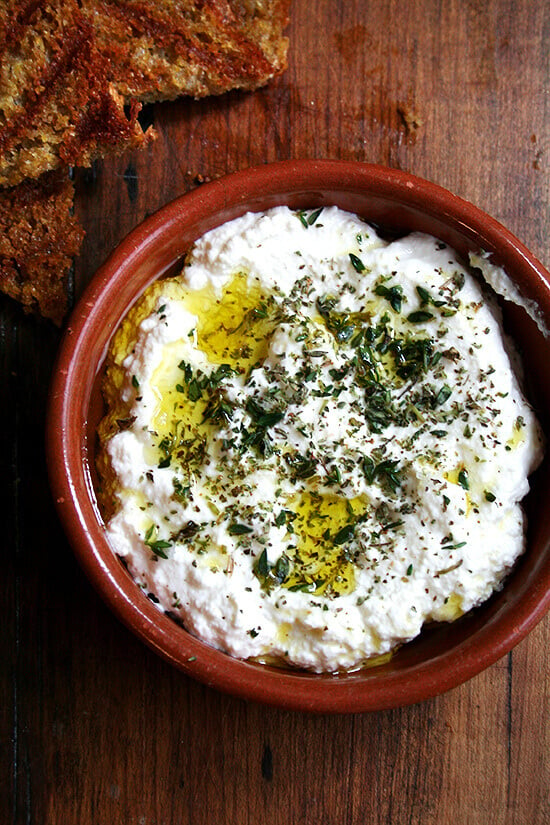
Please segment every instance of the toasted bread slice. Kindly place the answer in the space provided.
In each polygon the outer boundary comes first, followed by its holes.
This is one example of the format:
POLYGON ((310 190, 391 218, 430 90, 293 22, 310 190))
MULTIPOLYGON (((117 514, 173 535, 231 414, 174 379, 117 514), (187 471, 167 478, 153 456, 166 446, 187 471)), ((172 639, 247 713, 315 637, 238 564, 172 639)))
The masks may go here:
POLYGON ((144 145, 154 135, 151 129, 144 136, 136 119, 140 103, 189 95, 197 98, 235 88, 255 89, 286 69, 287 40, 283 36, 290 0, 4 0, 0 0, 0 187, 11 187, 0 193, 0 290, 60 325, 68 304, 64 286, 67 271, 82 242, 83 231, 70 212, 73 194, 71 184, 63 174, 43 173, 69 165, 87 166, 98 156, 144 145))
POLYGON ((23 304, 26 311, 31 312, 37 311, 60 326, 67 309, 66 277, 74 256, 78 253, 84 233, 77 220, 72 214, 73 186, 65 171, 60 170, 47 173, 38 179, 26 181, 13 188, 0 190, 0 290, 23 304))
POLYGON ((0 186, 11 186, 28 177, 37 177, 45 171, 65 165, 88 165, 99 156, 143 145, 148 139, 137 123, 138 104, 132 105, 128 118, 124 111, 124 101, 110 82, 111 71, 109 62, 98 50, 93 25, 81 12, 76 0, 5 0, 0 5, 0 186))
POLYGON ((100 50, 110 60, 113 84, 125 98, 149 102, 170 99, 183 95, 199 98, 207 95, 220 94, 234 88, 255 89, 286 69, 287 40, 282 33, 288 21, 289 0, 162 0, 82 0, 83 11, 95 29, 100 50))

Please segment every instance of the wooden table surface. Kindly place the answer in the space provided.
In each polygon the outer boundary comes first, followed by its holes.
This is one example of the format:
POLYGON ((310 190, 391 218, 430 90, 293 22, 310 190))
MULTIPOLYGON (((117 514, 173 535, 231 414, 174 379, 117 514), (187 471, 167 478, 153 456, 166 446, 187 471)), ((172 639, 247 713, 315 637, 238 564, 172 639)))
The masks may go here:
MULTIPOLYGON (((147 649, 111 615, 77 566, 57 520, 48 489, 42 443, 48 383, 60 335, 53 327, 26 316, 5 298, 0 303, 2 445, 0 463, 10 491, 3 496, 0 648, 1 722, 0 822, 12 825, 222 825, 356 823, 399 825, 542 825, 550 822, 549 679, 550 616, 545 619, 514 651, 468 683, 426 703, 391 711, 344 716, 318 716, 273 709, 224 696, 178 673, 147 649)), ((409 171, 445 186, 492 214, 523 240, 548 268, 550 261, 550 3, 531 0, 293 0, 288 71, 264 90, 197 101, 184 100, 146 108, 144 117, 155 124, 159 139, 146 151, 99 163, 93 170, 76 172, 77 209, 88 233, 73 278, 74 299, 115 244, 148 213, 204 180, 254 164, 289 158, 340 158, 380 163, 409 171)))

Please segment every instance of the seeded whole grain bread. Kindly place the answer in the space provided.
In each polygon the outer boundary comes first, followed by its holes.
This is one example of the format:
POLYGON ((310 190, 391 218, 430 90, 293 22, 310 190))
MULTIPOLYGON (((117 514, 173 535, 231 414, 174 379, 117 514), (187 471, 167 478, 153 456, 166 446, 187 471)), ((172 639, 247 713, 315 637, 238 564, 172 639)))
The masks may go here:
POLYGON ((83 12, 95 28, 101 53, 111 61, 113 85, 125 98, 149 102, 170 99, 183 95, 199 98, 207 95, 220 94, 234 88, 250 90, 262 85, 286 69, 287 40, 282 33, 288 22, 289 0, 81 0, 83 12))
POLYGON ((144 135, 137 121, 138 103, 133 103, 126 118, 123 100, 112 84, 110 63, 99 51, 92 23, 82 13, 76 0, 3 0, 0 4, 0 186, 12 186, 29 177, 37 177, 45 171, 68 165, 89 166, 95 158, 111 153, 118 153, 129 147, 141 147, 151 136, 144 135))
POLYGON ((64 169, 46 173, 36 180, 27 180, 17 186, 0 191, 0 290, 21 303, 27 312, 36 312, 60 325, 67 309, 67 294, 65 286, 65 279, 73 258, 79 251, 84 233, 72 211, 73 197, 73 186, 64 169))

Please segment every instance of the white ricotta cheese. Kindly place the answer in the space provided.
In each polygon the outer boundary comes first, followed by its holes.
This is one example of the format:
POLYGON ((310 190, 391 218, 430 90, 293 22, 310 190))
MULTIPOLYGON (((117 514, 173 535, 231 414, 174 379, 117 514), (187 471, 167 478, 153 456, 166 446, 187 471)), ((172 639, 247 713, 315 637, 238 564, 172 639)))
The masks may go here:
POLYGON ((542 458, 541 436, 534 414, 523 396, 504 344, 497 305, 450 248, 432 237, 416 234, 388 243, 358 217, 334 208, 296 213, 281 207, 264 214, 248 214, 205 235, 194 247, 179 278, 157 282, 124 323, 113 344, 105 389, 111 410, 100 428, 104 449, 100 462, 109 541, 141 588, 194 635, 236 657, 282 662, 316 671, 352 669, 416 636, 426 621, 454 619, 491 596, 524 549, 524 521, 520 502, 528 490, 528 476, 542 458))

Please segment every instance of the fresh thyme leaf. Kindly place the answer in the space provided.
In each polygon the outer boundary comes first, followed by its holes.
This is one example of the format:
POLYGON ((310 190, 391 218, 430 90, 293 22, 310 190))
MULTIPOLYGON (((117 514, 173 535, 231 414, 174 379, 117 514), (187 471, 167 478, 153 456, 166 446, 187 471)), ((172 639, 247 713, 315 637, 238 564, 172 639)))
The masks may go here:
POLYGON ((411 563, 408 567, 406 573, 407 576, 411 576, 413 572, 413 564, 411 563))
POLYGON ((354 534, 355 530, 355 524, 347 524, 338 531, 333 538, 333 543, 339 546, 344 544, 352 538, 354 534))
POLYGON ((442 353, 434 351, 434 342, 429 338, 397 338, 389 342, 388 349, 393 358, 397 375, 404 380, 415 380, 437 364, 441 357, 442 353))
POLYGON ((340 471, 337 465, 333 464, 330 468, 329 472, 327 473, 326 482, 329 485, 334 485, 341 484, 342 479, 340 471))
POLYGON ((364 414, 367 421, 372 432, 379 433, 388 426, 394 419, 395 414, 392 404, 390 391, 381 384, 375 381, 370 381, 367 385, 365 393, 365 403, 364 414))
POLYGON ((155 555, 164 559, 168 559, 168 555, 165 551, 172 547, 171 543, 163 540, 156 540, 158 541, 149 542, 147 545, 152 551, 155 555))
POLYGON ((306 214, 303 210, 299 210, 295 213, 305 229, 309 228, 308 222, 307 219, 306 214))
POLYGON ((242 535, 249 534, 253 532, 252 528, 246 525, 237 523, 234 523, 228 526, 228 533, 231 535, 242 535))
POLYGON ((458 474, 458 483, 465 491, 469 490, 469 484, 468 473, 463 467, 458 474))
POLYGON ((419 296, 421 301, 421 305, 431 304, 432 298, 429 292, 424 287, 416 285, 416 290, 419 296))
POLYGON ((296 514, 293 511, 282 509, 275 519, 275 524, 278 528, 286 524, 290 527, 291 522, 296 518, 296 514))
POLYGON ((396 460, 385 460, 377 465, 375 471, 375 475, 380 477, 383 485, 387 487, 391 492, 395 493, 401 484, 400 470, 396 460))
POLYGON ((218 367, 213 373, 211 373, 207 380, 207 386, 212 388, 216 387, 225 379, 235 374, 235 370, 227 363, 221 363, 218 367))
POLYGON ((136 376, 134 375, 132 375, 132 379, 131 380, 132 386, 136 389, 138 389, 140 385, 138 380, 136 376))
POLYGON ((154 555, 167 560, 168 557, 165 551, 171 548, 172 544, 170 541, 155 539, 153 537, 156 528, 152 524, 148 529, 145 535, 144 540, 145 545, 150 548, 154 555))
POLYGON ((182 360, 178 363, 178 368, 184 372, 184 378, 187 384, 191 380, 193 373, 191 365, 182 360))
POLYGON ((266 410, 253 399, 249 399, 246 404, 246 410, 249 414, 257 427, 261 429, 266 429, 271 427, 280 422, 284 417, 284 412, 279 410, 269 411, 266 410))
POLYGON ((402 287, 399 285, 395 285, 391 287, 387 287, 380 283, 375 289, 375 294, 382 297, 386 298, 395 312, 401 312, 403 298, 402 293, 402 287))
POLYGON ((382 461, 376 464, 370 456, 366 456, 362 459, 361 466, 367 483, 371 484, 378 479, 382 487, 395 494, 398 488, 401 484, 402 480, 400 475, 401 471, 397 461, 388 459, 382 461))
POLYGON ((444 404, 448 399, 451 396, 452 392, 451 388, 447 385, 443 385, 437 394, 435 398, 435 405, 440 406, 444 404))
POLYGON ((263 586, 267 589, 275 585, 281 585, 288 578, 290 571, 290 559, 283 553, 272 566, 269 562, 266 549, 264 548, 255 563, 253 569, 254 574, 262 581, 263 586))
POLYGON ((317 220, 321 214, 323 210, 323 206, 310 214, 307 220, 308 225, 310 226, 314 225, 317 220))
POLYGON ((267 577, 270 568, 266 549, 263 550, 257 560, 255 567, 255 572, 259 577, 263 578, 267 577))
POLYGON ((279 583, 282 584, 289 574, 290 570, 290 562, 288 558, 285 554, 282 554, 275 564, 272 569, 273 574, 279 583))
MULTIPOLYGON (((426 288, 420 286, 416 286, 416 290, 421 300, 421 305, 424 306, 430 304, 435 307, 439 308, 444 306, 446 302, 443 300, 435 300, 426 288)), ((445 311, 442 312, 445 314, 445 311)))
POLYGON ((198 383, 194 377, 188 384, 187 393, 190 401, 194 402, 202 398, 202 392, 198 383))
POLYGON ((314 592, 322 583, 321 581, 320 583, 305 581, 303 581, 290 586, 287 589, 291 592, 314 592))
POLYGON ((485 490, 484 493, 485 500, 490 503, 496 501, 496 497, 495 494, 490 491, 485 490))
POLYGON ((349 253, 349 257, 352 265, 357 272, 360 273, 365 272, 366 268, 364 264, 359 257, 352 253, 349 253))
POLYGON ((374 460, 369 456, 365 456, 362 460, 362 467, 366 480, 368 484, 372 484, 374 482, 376 466, 374 460))
MULTIPOLYGON (((454 544, 446 544, 442 545, 442 550, 448 551, 462 548, 466 545, 465 541, 454 544)), ((458 563, 455 567, 447 569, 446 571, 440 571, 443 572, 450 572, 451 569, 454 569, 460 565, 458 563)))
POLYGON ((430 320, 434 317, 433 314, 425 310, 418 310, 411 313, 407 316, 407 320, 412 323, 421 323, 426 322, 430 320))

